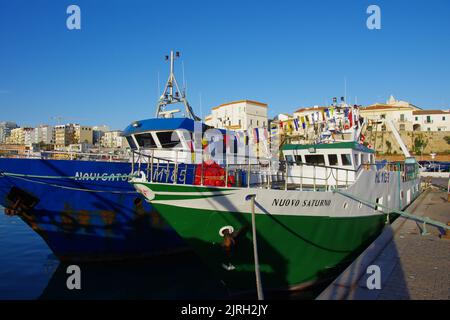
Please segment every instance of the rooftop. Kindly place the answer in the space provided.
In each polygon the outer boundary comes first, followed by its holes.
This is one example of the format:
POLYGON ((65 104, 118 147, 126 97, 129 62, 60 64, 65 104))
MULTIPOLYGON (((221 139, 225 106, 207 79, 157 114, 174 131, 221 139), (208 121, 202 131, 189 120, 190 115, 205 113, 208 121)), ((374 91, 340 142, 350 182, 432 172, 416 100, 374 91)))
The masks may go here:
POLYGON ((227 106, 240 103, 245 103, 252 104, 264 107, 265 107, 269 106, 265 103, 260 102, 252 100, 245 99, 243 100, 239 100, 226 103, 220 105, 212 108, 212 110, 214 110, 224 106, 227 106))

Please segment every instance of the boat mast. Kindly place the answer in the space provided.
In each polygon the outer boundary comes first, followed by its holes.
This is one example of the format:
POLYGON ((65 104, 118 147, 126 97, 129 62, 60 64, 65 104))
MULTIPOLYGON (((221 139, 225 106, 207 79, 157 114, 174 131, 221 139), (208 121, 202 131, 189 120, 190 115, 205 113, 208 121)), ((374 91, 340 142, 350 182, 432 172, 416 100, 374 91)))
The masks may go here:
POLYGON ((166 55, 165 57, 167 62, 170 58, 170 73, 163 92, 159 99, 156 112, 156 118, 164 118, 173 117, 173 114, 179 112, 179 109, 171 110, 166 110, 166 107, 171 104, 183 103, 185 107, 185 116, 192 119, 196 121, 201 121, 201 119, 194 114, 193 110, 187 101, 185 91, 180 91, 174 72, 174 60, 180 57, 180 52, 176 51, 175 55, 173 50, 170 51, 170 56, 166 55))

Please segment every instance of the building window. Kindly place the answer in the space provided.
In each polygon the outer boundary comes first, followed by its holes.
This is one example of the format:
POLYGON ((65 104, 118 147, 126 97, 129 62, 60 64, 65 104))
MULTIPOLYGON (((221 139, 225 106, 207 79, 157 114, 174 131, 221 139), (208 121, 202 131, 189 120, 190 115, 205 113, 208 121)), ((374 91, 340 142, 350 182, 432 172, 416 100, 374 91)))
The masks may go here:
POLYGON ((259 120, 257 120, 256 122, 257 128, 259 125, 259 120))
POLYGON ((428 126, 427 131, 431 131, 431 128, 429 127, 428 126))
POLYGON ((381 117, 381 119, 386 119, 386 114, 382 114, 381 117))
POLYGON ((427 116, 426 121, 427 123, 431 123, 431 116, 427 116))
POLYGON ((416 121, 418 121, 418 117, 416 115, 415 120, 416 121))
POLYGON ((400 121, 404 122, 405 120, 405 115, 404 114, 400 114, 400 121))
POLYGON ((405 131, 405 124, 400 124, 400 131, 405 131))
POLYGON ((442 118, 442 121, 445 121, 446 120, 444 115, 442 118))
POLYGON ((441 128, 438 128, 438 131, 441 131, 441 128))

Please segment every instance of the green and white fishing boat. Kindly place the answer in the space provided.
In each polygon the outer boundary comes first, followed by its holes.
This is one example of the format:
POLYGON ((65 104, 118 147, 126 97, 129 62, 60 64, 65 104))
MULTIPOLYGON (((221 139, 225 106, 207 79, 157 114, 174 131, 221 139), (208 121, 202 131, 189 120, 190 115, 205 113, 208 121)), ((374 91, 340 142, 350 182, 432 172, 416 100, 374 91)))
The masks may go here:
POLYGON ((252 164, 232 167, 227 165, 225 177, 244 175, 249 176, 260 175, 259 179, 236 179, 234 184, 221 187, 153 182, 144 175, 131 181, 134 186, 178 233, 218 275, 232 294, 241 294, 255 292, 255 269, 264 290, 300 289, 333 277, 344 268, 378 236, 391 217, 391 209, 400 210, 409 205, 419 194, 418 166, 414 158, 408 158, 403 163, 375 163, 374 151, 354 141, 339 141, 306 145, 296 144, 283 146, 283 160, 277 172, 252 164), (252 237, 254 229, 257 237, 252 237))

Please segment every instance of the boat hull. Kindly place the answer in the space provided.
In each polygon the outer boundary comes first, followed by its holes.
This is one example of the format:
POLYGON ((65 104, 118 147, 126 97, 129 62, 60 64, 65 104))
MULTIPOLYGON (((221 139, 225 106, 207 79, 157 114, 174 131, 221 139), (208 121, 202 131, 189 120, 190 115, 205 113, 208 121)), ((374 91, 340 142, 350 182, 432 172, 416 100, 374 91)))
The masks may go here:
MULTIPOLYGON (((191 186, 181 186, 162 184, 150 184, 135 182, 135 188, 146 196, 154 207, 197 253, 205 260, 224 282, 231 293, 236 295, 255 291, 255 273, 253 243, 251 228, 252 206, 248 196, 255 196, 255 217, 259 263, 263 289, 268 290, 282 290, 310 285, 333 278, 342 270, 378 236, 388 220, 388 215, 375 207, 367 205, 333 192, 317 192, 294 190, 290 191, 246 188, 222 188, 191 186), (224 235, 224 229, 229 229, 232 233, 231 239, 224 235)), ((383 197, 389 199, 391 208, 405 207, 408 203, 397 197, 408 190, 412 194, 409 203, 419 194, 416 190, 418 181, 401 182, 402 178, 396 173, 390 173, 391 190, 383 183, 375 183, 377 177, 375 172, 363 172, 359 177, 358 182, 346 191, 356 196, 374 201, 383 197), (373 188, 367 190, 370 181, 373 188), (393 187, 398 185, 400 189, 393 187)))
MULTIPOLYGON (((176 233, 130 185, 127 181, 131 170, 131 163, 113 162, 56 160, 28 159, 14 159, 0 158, 0 171, 7 174, 0 177, 0 203, 8 214, 16 214, 44 239, 55 255, 63 261, 94 261, 134 259, 186 250, 186 244, 176 233), (74 179, 54 177, 79 177, 74 179), (18 174, 21 176, 13 176, 9 174, 18 174)), ((165 179, 164 174, 159 177, 165 179)))

